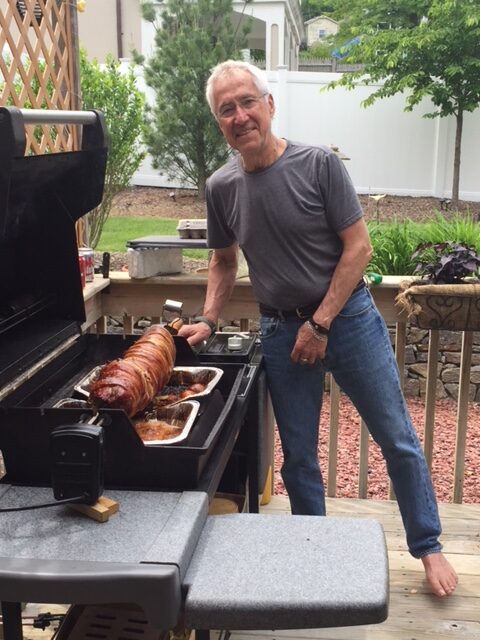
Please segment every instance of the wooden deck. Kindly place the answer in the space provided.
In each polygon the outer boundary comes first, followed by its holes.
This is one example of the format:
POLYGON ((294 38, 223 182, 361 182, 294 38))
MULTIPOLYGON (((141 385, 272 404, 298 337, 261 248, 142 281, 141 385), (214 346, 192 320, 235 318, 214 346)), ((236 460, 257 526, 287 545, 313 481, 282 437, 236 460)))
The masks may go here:
MULTIPOLYGON (((424 583, 421 562, 413 559, 405 549, 403 527, 395 502, 370 500, 330 498, 326 500, 329 515, 377 519, 383 525, 387 539, 390 567, 390 604, 389 617, 384 623, 377 625, 316 630, 257 632, 232 632, 230 640, 297 640, 301 639, 358 640, 442 640, 457 638, 464 640, 476 640, 480 638, 480 505, 441 504, 440 509, 444 531, 443 538, 444 550, 460 576, 460 583, 454 595, 449 599, 441 600, 429 594, 424 583)), ((262 508, 262 512, 271 514, 288 512, 288 499, 282 496, 274 496, 269 504, 262 508)), ((52 629, 43 631, 26 628, 24 632, 25 640, 52 638, 52 629)), ((58 611, 63 608, 54 605, 28 606, 25 614, 41 611, 58 611)), ((218 634, 211 634, 214 640, 218 634)))

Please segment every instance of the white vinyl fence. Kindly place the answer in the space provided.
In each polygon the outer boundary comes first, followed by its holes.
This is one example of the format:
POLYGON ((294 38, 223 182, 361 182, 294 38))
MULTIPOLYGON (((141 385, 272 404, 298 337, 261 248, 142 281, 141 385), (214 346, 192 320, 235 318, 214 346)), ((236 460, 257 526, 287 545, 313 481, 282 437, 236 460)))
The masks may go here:
MULTIPOLYGON (((266 73, 276 104, 274 127, 276 134, 295 141, 317 144, 335 145, 350 158, 346 164, 358 193, 384 193, 397 195, 447 197, 451 195, 455 130, 455 117, 428 119, 421 116, 433 110, 429 100, 425 100, 410 113, 404 112, 405 98, 401 95, 377 101, 372 107, 364 108, 360 103, 376 88, 362 85, 351 91, 340 88, 323 92, 329 82, 339 77, 336 73, 291 72, 281 68, 266 73)), ((460 199, 480 202, 480 109, 464 115, 460 182, 460 199)), ((133 178, 133 184, 165 187, 183 185, 169 181, 152 168, 148 157, 133 178)), ((140 87, 145 90, 143 78, 139 77, 140 87)), ((150 91, 146 89, 147 99, 153 99, 150 91)))

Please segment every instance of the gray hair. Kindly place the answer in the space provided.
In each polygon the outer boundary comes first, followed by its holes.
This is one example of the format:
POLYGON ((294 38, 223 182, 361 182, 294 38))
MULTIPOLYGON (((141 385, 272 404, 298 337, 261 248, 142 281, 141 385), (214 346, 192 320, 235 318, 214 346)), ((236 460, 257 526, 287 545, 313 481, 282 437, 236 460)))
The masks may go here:
POLYGON ((251 75, 254 83, 261 94, 268 94, 270 93, 265 73, 257 67, 247 62, 238 60, 227 60, 217 65, 212 69, 206 85, 206 99, 212 113, 216 118, 215 107, 213 103, 213 95, 215 82, 221 77, 229 75, 236 70, 245 71, 251 75))

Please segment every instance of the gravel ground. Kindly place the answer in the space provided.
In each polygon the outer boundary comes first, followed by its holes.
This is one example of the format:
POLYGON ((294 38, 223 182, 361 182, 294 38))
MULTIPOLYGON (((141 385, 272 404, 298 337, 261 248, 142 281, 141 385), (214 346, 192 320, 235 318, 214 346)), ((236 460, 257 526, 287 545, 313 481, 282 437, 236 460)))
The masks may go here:
MULTIPOLYGON (((451 502, 453 494, 453 479, 457 404, 451 399, 437 399, 435 413, 436 417, 432 469, 432 475, 435 491, 439 502, 451 502)), ((358 473, 360 422, 358 415, 349 400, 342 395, 340 405, 337 476, 337 497, 358 498, 358 473)), ((480 488, 478 482, 478 471, 480 464, 480 405, 470 402, 468 421, 468 434, 466 448, 464 494, 463 502, 468 503, 480 503, 480 488)), ((388 499, 389 483, 382 454, 378 446, 370 440, 368 478, 368 499, 388 499)), ((318 453, 324 479, 326 484, 328 477, 327 468, 327 460, 329 433, 329 394, 325 394, 324 404, 320 426, 320 435, 318 453)), ((407 402, 412 419, 421 441, 423 440, 424 400, 415 398, 407 398, 407 402)), ((286 494, 279 470, 284 460, 277 432, 276 434, 275 449, 275 466, 274 485, 276 494, 286 494)))
MULTIPOLYGON (((192 191, 134 187, 116 195, 111 216, 143 216, 181 219, 186 218, 202 218, 206 216, 205 205, 197 200, 192 191)), ((451 502, 453 490, 453 475, 457 405, 453 400, 445 399, 436 402, 436 423, 432 475, 438 500, 442 502, 451 502)), ((340 410, 337 482, 337 497, 357 497, 358 485, 359 419, 349 400, 342 396, 340 410)), ((377 201, 365 195, 359 197, 367 219, 391 220, 409 218, 418 221, 432 219, 441 208, 440 200, 433 198, 422 198, 387 196, 377 201)), ((472 402, 469 407, 468 435, 466 449, 464 503, 480 503, 480 487, 477 480, 480 466, 480 406, 472 402)), ((368 497, 374 499, 387 499, 389 488, 384 461, 378 447, 372 442, 370 449, 368 479, 368 497)), ((320 428, 319 457, 326 481, 327 465, 326 456, 328 448, 329 398, 326 393, 320 428)), ((407 402, 420 439, 423 433, 424 401, 408 397, 407 402)), ((282 462, 282 454, 277 435, 275 447, 275 493, 284 495, 285 489, 279 472, 282 462)), ((111 257, 111 270, 126 270, 126 253, 114 253, 111 257)), ((461 202, 460 211, 469 211, 480 218, 480 202, 461 202)), ((197 268, 205 266, 206 262, 184 258, 184 271, 191 272, 197 268)), ((451 216, 451 211, 445 209, 444 216, 451 216)))
MULTIPOLYGON (((159 217, 180 219, 187 218, 201 218, 206 217, 205 203, 198 200, 194 192, 190 190, 167 189, 151 187, 132 187, 121 192, 115 197, 111 212, 111 216, 138 216, 159 217)), ((430 197, 386 196, 377 201, 373 197, 366 195, 360 195, 359 197, 367 219, 377 219, 381 221, 408 218, 418 221, 434 217, 436 212, 441 210, 442 204, 439 199, 430 197)), ((476 215, 480 215, 480 202, 464 202, 460 203, 459 210, 463 212, 469 211, 476 215)), ((452 212, 448 209, 443 213, 448 217, 452 212)))

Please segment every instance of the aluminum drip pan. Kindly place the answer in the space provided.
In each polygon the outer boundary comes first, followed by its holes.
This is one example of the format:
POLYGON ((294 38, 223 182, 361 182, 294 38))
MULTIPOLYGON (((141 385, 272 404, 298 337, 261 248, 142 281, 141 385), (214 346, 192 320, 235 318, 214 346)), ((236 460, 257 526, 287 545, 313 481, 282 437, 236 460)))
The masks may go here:
POLYGON ((184 441, 188 436, 197 416, 200 406, 200 402, 193 400, 187 400, 172 406, 162 407, 148 413, 144 419, 134 420, 134 428, 141 439, 146 446, 175 444, 184 441))
POLYGON ((90 388, 92 384, 96 381, 98 377, 103 365, 100 365, 95 367, 74 386, 74 391, 87 399, 89 398, 90 394, 90 388))
MULTIPOLYGON (((203 396, 210 394, 213 389, 217 384, 223 374, 223 370, 216 367, 206 367, 174 367, 172 374, 166 386, 158 392, 154 399, 152 404, 154 409, 179 403, 185 400, 203 396)), ((74 391, 87 400, 90 394, 90 388, 93 383, 98 377, 102 366, 96 366, 74 386, 74 391)))
POLYGON ((89 404, 87 400, 84 400, 76 398, 63 398, 55 403, 52 408, 62 408, 85 409, 91 409, 91 405, 89 404))
POLYGON ((210 394, 221 378, 223 374, 223 370, 216 367, 174 367, 172 374, 167 385, 154 397, 153 404, 155 408, 173 405, 182 402, 186 399, 191 399, 204 396, 210 394))

